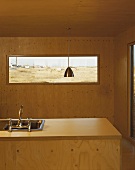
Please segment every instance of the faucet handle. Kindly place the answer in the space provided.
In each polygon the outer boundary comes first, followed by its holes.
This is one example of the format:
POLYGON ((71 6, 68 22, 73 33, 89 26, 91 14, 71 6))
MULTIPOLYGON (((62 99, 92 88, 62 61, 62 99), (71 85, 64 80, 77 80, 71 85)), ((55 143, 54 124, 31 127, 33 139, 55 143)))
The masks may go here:
POLYGON ((7 131, 12 132, 12 119, 10 117, 9 121, 9 125, 7 126, 9 126, 9 130, 7 131))

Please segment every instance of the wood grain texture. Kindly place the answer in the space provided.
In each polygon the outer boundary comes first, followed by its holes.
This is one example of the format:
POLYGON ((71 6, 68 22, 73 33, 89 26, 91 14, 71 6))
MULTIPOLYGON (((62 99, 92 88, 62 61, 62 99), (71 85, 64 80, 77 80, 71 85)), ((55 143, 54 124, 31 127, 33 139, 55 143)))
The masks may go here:
POLYGON ((46 125, 43 131, 37 132, 4 132, 0 131, 0 169, 5 170, 34 170, 38 169, 43 170, 47 169, 48 170, 92 170, 121 170, 121 136, 120 134, 107 119, 104 118, 100 119, 96 118, 90 119, 46 119, 46 125), (2 137, 2 133, 6 135, 2 137))
POLYGON ((5 143, 2 141, 0 141, 0 151, 1 149, 0 156, 0 169, 1 169, 5 170, 6 165, 6 161, 5 156, 6 158, 6 151, 5 153, 6 148, 5 150, 6 142, 5 143))
POLYGON ((128 44, 135 41, 135 27, 132 27, 132 28, 122 33, 115 38, 115 49, 114 68, 114 110, 114 119, 115 125, 120 131, 124 136, 129 137, 130 135, 130 98, 129 93, 130 89, 129 80, 129 69, 128 71, 129 65, 128 44))
MULTIPOLYGON (((11 169, 18 170, 34 170, 38 169, 43 170, 47 169, 48 170, 64 170, 62 169, 71 170, 108 170, 120 170, 120 151, 121 153, 120 144, 120 140, 83 140, 43 140, 33 141, 35 140, 27 141, 24 140, 20 141, 6 141, 6 151, 4 147, 0 150, 6 154, 2 157, 0 153, 1 159, 4 163, 0 164, 2 170, 13 170, 11 169)), ((5 142, 0 142, 1 146, 5 146, 5 142)))
POLYGON ((103 37, 108 36, 114 36, 123 31, 134 25, 135 14, 134 9, 134 0, 131 0, 130 3, 126 0, 121 0, 117 1, 111 0, 108 1, 104 0, 97 0, 93 1, 87 0, 80 1, 76 0, 70 0, 66 1, 60 0, 56 2, 55 0, 48 1, 44 1, 40 2, 36 0, 30 1, 22 1, 18 3, 17 0, 10 1, 1 0, 0 13, 0 23, 2 23, 0 29, 0 36, 4 37, 12 37, 10 36, 17 37, 43 37, 48 36, 55 37, 63 37, 68 35, 67 30, 67 26, 73 28, 71 32, 72 32, 71 36, 79 36, 83 37, 93 36, 95 37, 99 36, 103 37))
POLYGON ((114 43, 113 38, 97 38, 85 37, 87 38, 79 37, 81 38, 72 37, 70 50, 71 54, 100 54, 100 85, 35 85, 7 85, 6 82, 7 75, 6 70, 7 65, 6 60, 7 55, 17 54, 24 55, 30 54, 34 55, 38 54, 42 55, 57 54, 67 54, 67 38, 59 38, 55 37, 51 38, 50 37, 44 38, 32 37, 34 38, 16 38, 0 38, 0 49, 1 53, 0 58, 0 86, 1 92, 0 99, 1 97, 0 110, 0 117, 5 118, 9 117, 16 118, 18 117, 18 111, 21 104, 25 105, 24 106, 24 111, 23 118, 31 117, 34 118, 62 118, 85 117, 107 117, 113 124, 114 116, 114 106, 113 71, 113 61, 114 43))
POLYGON ((130 170, 128 169, 133 170, 135 169, 135 160, 134 162, 135 158, 135 151, 134 153, 135 149, 135 145, 133 145, 130 141, 126 139, 122 139, 122 149, 121 147, 122 153, 122 170, 130 170))

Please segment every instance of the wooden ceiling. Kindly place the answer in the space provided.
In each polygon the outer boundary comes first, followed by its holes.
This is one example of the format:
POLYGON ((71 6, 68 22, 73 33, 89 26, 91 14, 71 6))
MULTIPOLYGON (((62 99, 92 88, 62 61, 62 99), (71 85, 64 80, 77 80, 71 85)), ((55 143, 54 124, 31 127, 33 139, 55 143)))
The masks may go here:
POLYGON ((80 37, 81 36, 104 37, 108 37, 115 36, 121 32, 124 31, 133 26, 135 26, 135 0, 75 0, 0 0, 0 36, 5 37, 20 36, 25 37, 23 36, 34 37, 32 36, 41 37, 62 37, 68 35, 67 27, 72 27, 70 32, 71 36, 76 36, 80 37))

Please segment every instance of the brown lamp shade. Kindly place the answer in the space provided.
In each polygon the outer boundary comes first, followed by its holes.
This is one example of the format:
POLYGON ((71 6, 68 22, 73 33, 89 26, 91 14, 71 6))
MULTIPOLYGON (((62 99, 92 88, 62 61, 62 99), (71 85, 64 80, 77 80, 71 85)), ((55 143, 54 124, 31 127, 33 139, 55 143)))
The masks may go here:
POLYGON ((69 67, 68 66, 64 74, 64 77, 74 77, 74 74, 71 68, 69 67))

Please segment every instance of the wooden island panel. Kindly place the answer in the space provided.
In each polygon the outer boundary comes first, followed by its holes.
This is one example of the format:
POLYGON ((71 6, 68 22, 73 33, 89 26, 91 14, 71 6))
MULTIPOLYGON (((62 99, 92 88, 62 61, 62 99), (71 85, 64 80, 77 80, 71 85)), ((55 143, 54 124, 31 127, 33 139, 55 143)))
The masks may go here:
MULTIPOLYGON (((110 124, 108 120, 103 118, 96 119, 92 119, 65 119, 64 120, 58 119, 50 119, 46 120, 46 125, 43 131, 38 133, 30 132, 5 132, 6 136, 0 138, 0 170, 38 170, 36 169, 43 170, 121 170, 121 134, 110 124)), ((1 130, 0 134, 1 136, 3 132, 1 130)))
POLYGON ((18 141, 5 141, 5 144, 0 140, 0 146, 2 146, 0 156, 0 160, 2 160, 2 164, 0 164, 0 169, 3 170, 38 170, 36 169, 43 170, 98 170, 120 170, 120 140, 103 140, 34 140, 26 141, 28 140, 18 141))

